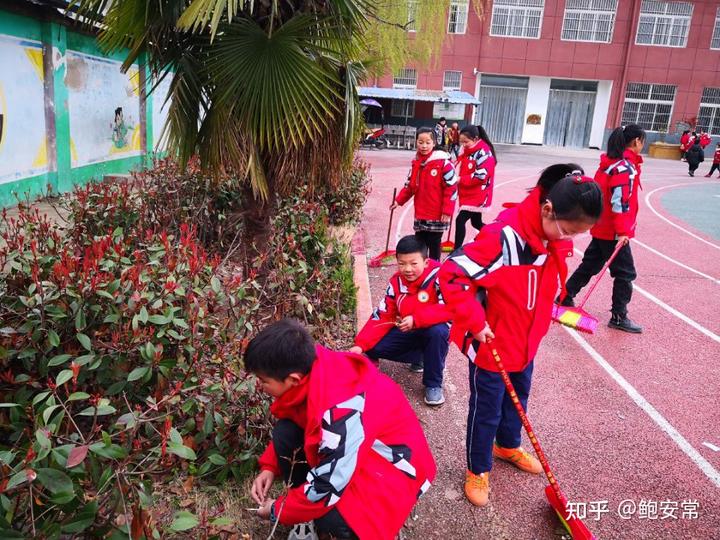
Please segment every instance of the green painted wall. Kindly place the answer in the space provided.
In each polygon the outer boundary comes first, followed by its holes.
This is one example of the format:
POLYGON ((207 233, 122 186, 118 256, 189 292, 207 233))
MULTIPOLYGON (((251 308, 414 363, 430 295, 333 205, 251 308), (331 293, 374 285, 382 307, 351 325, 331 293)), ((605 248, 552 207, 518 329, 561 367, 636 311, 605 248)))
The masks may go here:
MULTIPOLYGON (((42 42, 43 48, 45 85, 46 137, 49 164, 47 173, 0 183, 0 206, 10 206, 16 204, 18 199, 35 198, 50 191, 60 193, 71 191, 74 185, 82 185, 93 179, 101 179, 103 175, 128 173, 150 163, 153 150, 153 133, 161 130, 163 126, 153 126, 153 108, 161 106, 165 96, 145 95, 149 87, 149 70, 141 64, 141 82, 145 89, 137 98, 140 112, 139 125, 141 140, 141 155, 112 157, 85 165, 72 167, 75 149, 71 149, 70 126, 71 119, 68 107, 68 87, 66 83, 67 68, 66 55, 69 51, 78 52, 121 62, 125 57, 124 51, 109 55, 102 53, 94 37, 75 32, 61 24, 36 20, 0 9, 0 35, 29 39, 42 42), (155 98, 160 103, 152 105, 155 98)), ((108 111, 112 111, 115 105, 108 102, 108 111)))

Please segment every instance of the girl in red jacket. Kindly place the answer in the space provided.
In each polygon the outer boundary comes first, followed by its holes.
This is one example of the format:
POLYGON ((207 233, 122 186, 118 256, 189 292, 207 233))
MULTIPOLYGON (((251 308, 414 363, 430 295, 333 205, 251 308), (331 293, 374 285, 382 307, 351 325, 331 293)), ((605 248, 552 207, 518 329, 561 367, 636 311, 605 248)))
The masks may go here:
POLYGON ((706 177, 711 177, 714 171, 716 170, 720 171, 720 143, 718 143, 716 149, 714 153, 712 165, 709 173, 704 176, 706 177))
POLYGON ((600 216, 602 209, 602 195, 598 185, 589 178, 582 176, 575 164, 557 164, 544 170, 536 186, 522 203, 502 212, 494 223, 485 226, 474 241, 455 251, 441 267, 439 279, 443 296, 454 317, 451 337, 470 361, 469 379, 471 392, 467 425, 467 468, 465 495, 476 507, 487 504, 489 489, 488 477, 493 456, 510 462, 523 471, 537 474, 542 471, 541 464, 521 447, 521 422, 499 374, 487 343, 492 339, 504 363, 522 406, 527 407, 534 358, 541 340, 549 329, 553 302, 559 283, 563 290, 567 272, 566 259, 572 255, 572 236, 589 230, 600 216))
POLYGON ((390 207, 391 210, 404 204, 414 197, 415 216, 414 223, 415 234, 429 247, 429 257, 439 262, 441 250, 441 240, 443 232, 448 229, 454 210, 457 193, 457 180, 454 168, 447 153, 435 149, 436 144, 435 133, 432 128, 422 127, 417 130, 417 155, 413 161, 405 185, 390 207))
POLYGON ((473 227, 479 232, 483 226, 482 213, 489 211, 492 201, 495 169, 497 162, 494 148, 485 130, 480 126, 468 125, 460 131, 460 141, 463 151, 458 161, 459 185, 458 189, 460 209, 456 219, 455 248, 461 247, 465 238, 467 221, 470 220, 473 227))
POLYGON ((642 328, 627 317, 627 307, 632 297, 632 282, 637 276, 629 242, 635 234, 639 201, 641 164, 643 160, 640 154, 646 138, 644 130, 638 125, 632 124, 613 131, 608 141, 607 153, 603 154, 595 179, 602 189, 604 202, 602 216, 591 232, 592 240, 584 254, 583 260, 567 283, 567 295, 562 303, 569 306, 573 305, 573 298, 606 263, 618 243, 624 245, 608 269, 614 279, 609 327, 632 333, 642 333, 642 328))

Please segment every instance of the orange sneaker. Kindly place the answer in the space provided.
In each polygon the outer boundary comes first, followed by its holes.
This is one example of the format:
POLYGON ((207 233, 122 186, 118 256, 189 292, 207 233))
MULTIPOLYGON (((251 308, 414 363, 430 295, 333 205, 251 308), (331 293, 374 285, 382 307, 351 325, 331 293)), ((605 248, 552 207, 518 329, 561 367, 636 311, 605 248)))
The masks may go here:
POLYGON ((474 505, 480 507, 484 506, 488 503, 489 489, 489 472, 475 474, 468 470, 466 474, 466 477, 464 489, 467 499, 474 505))
POLYGON ((512 449, 500 447, 497 443, 493 443, 493 456, 500 459, 511 463, 524 472, 535 474, 540 474, 543 470, 539 460, 525 451, 522 447, 512 448, 512 449))

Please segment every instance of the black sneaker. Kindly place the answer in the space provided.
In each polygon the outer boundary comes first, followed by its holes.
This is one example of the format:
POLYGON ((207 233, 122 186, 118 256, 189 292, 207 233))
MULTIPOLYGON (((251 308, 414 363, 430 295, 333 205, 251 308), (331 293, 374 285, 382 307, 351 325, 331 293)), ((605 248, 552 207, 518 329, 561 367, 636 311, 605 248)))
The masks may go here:
POLYGON ((631 333, 639 334, 643 331, 642 327, 638 325, 628 318, 627 315, 623 316, 616 315, 612 315, 612 316, 608 324, 608 327, 620 330, 631 333))
POLYGON ((413 363, 409 365, 409 370, 414 373, 423 373, 424 369, 424 365, 422 363, 418 363, 418 364, 413 363))
POLYGON ((555 299, 555 303, 562 306, 569 307, 575 307, 574 300, 574 299, 571 295, 566 295, 562 302, 560 300, 560 296, 559 296, 555 299))

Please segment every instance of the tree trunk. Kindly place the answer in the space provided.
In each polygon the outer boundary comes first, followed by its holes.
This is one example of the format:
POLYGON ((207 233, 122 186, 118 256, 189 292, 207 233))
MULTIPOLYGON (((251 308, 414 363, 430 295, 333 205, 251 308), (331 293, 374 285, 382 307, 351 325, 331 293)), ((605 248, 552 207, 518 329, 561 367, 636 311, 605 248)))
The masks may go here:
MULTIPOLYGON (((243 199, 242 204, 243 214, 242 257, 244 274, 248 275, 256 263, 258 259, 267 253, 267 248, 272 231, 271 216, 274 215, 277 198, 274 189, 270 188, 268 201, 264 201, 256 197, 249 183, 243 190, 243 199)), ((262 264, 257 270, 261 275, 265 273, 266 264, 262 264)))

